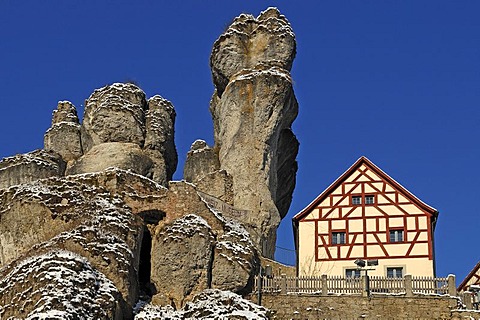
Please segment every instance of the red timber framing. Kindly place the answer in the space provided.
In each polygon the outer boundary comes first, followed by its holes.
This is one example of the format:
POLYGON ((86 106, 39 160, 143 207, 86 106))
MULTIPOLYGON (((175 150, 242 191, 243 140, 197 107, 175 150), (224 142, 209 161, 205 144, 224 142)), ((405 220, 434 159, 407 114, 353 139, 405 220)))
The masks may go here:
POLYGON ((466 277, 458 287, 457 289, 459 292, 468 290, 470 285, 480 285, 480 260, 476 265, 466 277))
MULTIPOLYGON (((365 259, 382 259, 427 258, 433 261, 433 230, 438 213, 436 209, 429 206, 416 197, 365 157, 361 157, 340 177, 310 204, 293 218, 294 232, 298 232, 298 225, 304 222, 313 223, 315 232, 314 238, 315 244, 315 261, 321 261, 365 259), (332 243, 332 233, 345 232, 345 243, 332 243)), ((296 233, 294 239, 299 239, 296 233)))

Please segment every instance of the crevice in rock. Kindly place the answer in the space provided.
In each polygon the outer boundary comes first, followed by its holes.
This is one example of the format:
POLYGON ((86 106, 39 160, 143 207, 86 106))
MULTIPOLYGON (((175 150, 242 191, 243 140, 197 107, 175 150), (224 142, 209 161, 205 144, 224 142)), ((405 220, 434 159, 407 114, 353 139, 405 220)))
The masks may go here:
POLYGON ((213 268, 213 264, 215 256, 215 244, 214 242, 211 246, 211 252, 210 259, 208 264, 207 273, 207 286, 209 289, 212 288, 212 280, 213 268))

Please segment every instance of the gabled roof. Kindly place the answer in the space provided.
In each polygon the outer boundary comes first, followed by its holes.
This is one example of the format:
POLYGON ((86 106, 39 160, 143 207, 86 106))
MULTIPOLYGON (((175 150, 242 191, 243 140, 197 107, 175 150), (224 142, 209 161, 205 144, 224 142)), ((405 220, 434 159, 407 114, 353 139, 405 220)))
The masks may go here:
POLYGON ((428 205, 419 199, 399 183, 392 178, 367 158, 362 156, 348 169, 304 209, 294 216, 292 220, 295 222, 299 221, 321 202, 332 192, 338 187, 352 174, 360 167, 364 165, 390 184, 393 187, 398 191, 402 193, 411 201, 427 212, 435 216, 439 213, 436 209, 428 205))
POLYGON ((461 291, 464 290, 468 282, 477 272, 480 268, 480 260, 465 278, 459 286, 458 285, 457 291, 461 291))

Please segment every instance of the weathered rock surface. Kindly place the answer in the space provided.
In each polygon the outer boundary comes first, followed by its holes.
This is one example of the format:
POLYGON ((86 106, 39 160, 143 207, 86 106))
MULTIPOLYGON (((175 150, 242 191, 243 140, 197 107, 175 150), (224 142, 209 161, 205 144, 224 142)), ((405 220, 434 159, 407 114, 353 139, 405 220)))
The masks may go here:
MULTIPOLYGON (((159 304, 182 306, 203 290, 214 287, 245 294, 251 290, 253 276, 257 272, 259 263, 258 254, 247 231, 240 225, 223 217, 221 212, 208 207, 191 184, 184 182, 171 182, 168 189, 140 175, 117 169, 109 169, 101 172, 45 179, 0 190, 0 279, 6 277, 10 270, 30 257, 46 255, 59 250, 72 253, 85 259, 94 271, 110 281, 115 290, 114 308, 104 310, 121 310, 120 314, 128 318, 139 296, 143 294, 155 294, 153 301, 159 304)), ((6 294, 18 297, 14 306, 31 305, 25 299, 40 300, 40 296, 20 295, 19 287, 13 286, 6 294)), ((0 310, 14 310, 4 301, 5 305, 0 305, 0 310)), ((62 300, 54 310, 61 311, 66 302, 62 300)), ((26 308, 28 314, 35 310, 26 308)))
POLYGON ((255 68, 261 66, 265 69, 272 67, 277 67, 288 71, 291 69, 296 50, 296 45, 295 36, 287 19, 275 8, 269 8, 257 17, 247 14, 243 14, 236 18, 229 27, 217 40, 214 44, 210 60, 213 78, 217 91, 218 96, 222 96, 223 92, 228 84, 240 70, 255 68))
POLYGON ((201 140, 196 140, 192 145, 189 152, 188 152, 184 167, 184 178, 187 182, 191 182, 195 184, 198 180, 212 172, 220 170, 220 163, 217 155, 214 149, 208 146, 205 141, 201 140))
POLYGON ((45 150, 54 152, 58 154, 67 162, 77 159, 83 154, 80 130, 80 126, 75 106, 70 101, 59 101, 57 108, 53 114, 52 125, 45 134, 44 139, 44 146, 45 150))
MULTIPOLYGON (((16 186, 0 191, 0 248, 1 256, 0 267, 5 264, 7 270, 30 256, 57 251, 67 251, 87 259, 90 265, 110 281, 119 293, 115 301, 122 314, 127 318, 131 317, 131 309, 138 299, 138 271, 140 256, 140 246, 143 229, 143 224, 141 218, 134 215, 121 199, 99 185, 88 184, 69 178, 50 178, 16 186)), ((0 269, 0 279, 7 275, 5 270, 0 269)), ((19 305, 29 302, 19 298, 19 305)), ((18 294, 14 290, 8 294, 18 294)), ((28 299, 27 295, 20 298, 28 299)), ((0 305, 0 311, 5 306, 0 305)), ((48 286, 48 282, 43 284, 48 286)))
POLYGON ((85 105, 85 109, 82 127, 82 143, 85 153, 96 145, 107 142, 119 142, 134 143, 143 148, 145 137, 145 112, 147 108, 145 93, 135 85, 130 83, 116 83, 111 85, 95 90, 87 100, 85 105))
POLYGON ((144 148, 154 151, 159 151, 165 163, 167 180, 171 180, 172 176, 176 169, 178 161, 177 153, 174 142, 174 127, 176 114, 173 106, 170 101, 166 100, 157 94, 148 100, 148 110, 146 114, 146 131, 145 144, 144 148))
POLYGON ((236 294, 226 291, 208 289, 195 296, 193 300, 186 304, 182 310, 174 310, 171 306, 161 307, 150 304, 145 304, 139 307, 134 320, 166 319, 175 320, 194 320, 198 319, 202 320, 213 319, 263 320, 270 319, 271 313, 265 308, 257 305, 247 300, 236 294))
POLYGON ((240 15, 214 44, 211 59, 212 73, 216 89, 210 105, 214 124, 215 146, 211 148, 201 141, 196 141, 188 155, 184 171, 186 181, 170 182, 178 161, 174 141, 175 112, 171 103, 158 95, 147 100, 144 92, 134 84, 114 84, 95 90, 86 102, 83 123, 79 124, 75 107, 68 101, 60 102, 53 116, 52 125, 45 135, 45 149, 0 161, 0 318, 62 318, 133 319, 133 306, 141 307, 135 318, 207 319, 216 318, 243 319, 267 319, 267 311, 248 302, 234 294, 211 289, 226 290, 241 294, 249 294, 259 266, 259 248, 265 248, 264 255, 273 256, 276 228, 289 207, 295 180, 298 143, 290 128, 298 109, 289 72, 295 53, 295 40, 288 21, 275 9, 269 9, 258 16, 240 15), (185 307, 181 310, 137 304, 140 298, 165 306, 185 307))
POLYGON ((67 175, 98 172, 102 171, 110 167, 114 167, 125 170, 130 170, 135 173, 152 178, 154 173, 152 171, 153 161, 137 144, 129 143, 111 142, 109 143, 103 143, 95 146, 79 159, 72 164, 67 170, 67 175))
POLYGON ((80 256, 67 251, 56 250, 40 255, 35 255, 9 268, 0 270, 0 318, 5 319, 82 319, 87 316, 92 319, 123 319, 122 310, 118 303, 121 299, 118 291, 110 280, 96 270, 88 261, 80 256))
POLYGON ((291 130, 291 126, 298 113, 298 105, 293 91, 292 82, 289 72, 295 55, 295 37, 288 22, 276 9, 270 8, 255 18, 249 15, 242 15, 234 20, 230 27, 221 35, 214 45, 210 61, 216 91, 212 98, 210 108, 214 124, 215 149, 218 153, 220 167, 233 177, 233 202, 235 207, 252 211, 250 223, 257 226, 253 233, 258 235, 255 240, 259 248, 263 248, 263 255, 273 258, 276 236, 276 228, 287 212, 291 202, 297 168, 296 158, 299 144, 291 130))
POLYGON ((190 300, 192 295, 209 288, 211 265, 213 258, 212 254, 214 242, 214 235, 211 230, 211 228, 205 220, 195 215, 191 214, 174 221, 174 223, 168 226, 155 235, 156 240, 152 244, 152 273, 151 280, 157 289, 157 293, 153 299, 154 303, 160 305, 173 305, 183 306, 185 300, 190 300))
POLYGON ((221 170, 218 156, 214 149, 208 146, 204 140, 196 140, 192 145, 190 150, 187 154, 187 157, 184 168, 184 179, 188 182, 195 184, 199 190, 203 190, 209 194, 233 206, 233 178, 225 170, 221 170))
POLYGON ((63 175, 65 170, 65 164, 59 155, 52 152, 47 152, 43 150, 37 150, 32 152, 5 158, 0 161, 0 188, 6 188, 13 185, 17 185, 23 183, 27 183, 39 179, 63 175))
POLYGON ((212 274, 212 283, 211 287, 222 290, 227 290, 242 294, 246 294, 253 284, 254 278, 254 274, 259 263, 258 257, 255 253, 255 248, 250 238, 243 228, 239 228, 239 225, 227 222, 225 234, 219 237, 215 246, 212 274), (247 279, 247 285, 245 282, 247 279))
POLYGON ((158 95, 154 96, 147 101, 144 92, 138 87, 131 83, 115 83, 94 91, 86 101, 83 124, 80 125, 75 107, 68 101, 59 102, 57 110, 54 111, 51 128, 47 130, 44 139, 45 149, 59 154, 63 160, 67 162, 67 175, 102 171, 109 167, 115 167, 131 171, 145 176, 163 185, 167 184, 171 179, 177 167, 178 159, 174 141, 174 127, 176 114, 172 104, 167 100, 158 95))

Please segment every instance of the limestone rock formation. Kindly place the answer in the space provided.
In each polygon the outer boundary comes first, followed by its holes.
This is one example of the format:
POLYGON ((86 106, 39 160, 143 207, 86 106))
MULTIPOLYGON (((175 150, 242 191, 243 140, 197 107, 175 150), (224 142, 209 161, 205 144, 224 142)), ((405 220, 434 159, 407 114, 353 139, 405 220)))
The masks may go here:
POLYGON ((124 84, 116 83, 111 85, 95 90, 87 100, 85 105, 85 109, 82 127, 82 143, 85 153, 96 145, 107 142, 117 142, 134 143, 143 148, 145 137, 145 113, 147 106, 145 94, 142 90, 135 85, 130 83, 124 84))
POLYGON ((0 161, 0 189, 23 183, 27 183, 39 179, 63 175, 65 170, 65 163, 59 155, 53 152, 49 152, 42 150, 37 150, 32 152, 5 158, 0 161))
POLYGON ((167 100, 158 95, 154 96, 147 101, 145 94, 140 88, 131 83, 115 83, 94 91, 86 101, 83 122, 80 126, 75 106, 67 101, 60 101, 53 115, 52 127, 47 130, 44 138, 45 150, 57 153, 67 164, 66 175, 73 174, 97 172, 112 167, 129 170, 147 177, 163 185, 170 181, 176 169, 178 160, 174 140, 174 127, 176 114, 172 104, 167 100))
POLYGON ((257 68, 261 66, 265 69, 276 67, 283 70, 289 71, 292 66, 296 51, 296 45, 295 36, 287 19, 275 8, 268 8, 257 17, 247 14, 243 14, 236 18, 234 20, 225 32, 218 38, 213 47, 210 62, 212 70, 213 80, 217 90, 217 95, 221 96, 229 83, 235 78, 237 73, 245 69, 257 68))
POLYGON ((122 310, 117 303, 120 299, 120 294, 111 281, 98 271, 85 259, 80 256, 67 251, 58 250, 39 255, 33 256, 1 272, 0 285, 0 316, 4 319, 18 318, 39 319, 62 319, 83 318, 87 315, 93 319, 123 319, 122 310))
POLYGON ((57 109, 53 112, 52 127, 45 132, 44 142, 45 150, 56 152, 67 162, 77 159, 83 154, 81 139, 79 119, 78 118, 75 106, 70 101, 59 101, 57 109))
MULTIPOLYGON (((218 155, 219 168, 233 178, 233 205, 238 208, 251 210, 249 223, 254 226, 251 231, 256 238, 257 247, 262 248, 264 256, 273 257, 276 237, 276 228, 287 212, 291 202, 297 168, 296 158, 299 144, 292 131, 291 126, 298 113, 298 105, 293 91, 292 80, 289 73, 295 54, 295 38, 289 23, 275 8, 269 8, 256 18, 244 14, 236 18, 226 31, 220 36, 214 44, 210 60, 215 88, 210 107, 214 125, 215 150, 212 154, 218 155)), ((216 160, 201 161, 207 157, 198 157, 198 166, 204 166, 205 170, 199 169, 187 162, 188 167, 185 171, 191 175, 190 180, 198 183, 216 160)), ((209 194, 215 193, 207 186, 202 185, 199 189, 209 194)))
POLYGON ((151 279, 158 292, 154 297, 153 303, 161 305, 169 305, 171 302, 182 307, 185 299, 190 300, 192 295, 209 288, 211 264, 213 259, 212 254, 214 242, 214 235, 211 230, 211 228, 205 220, 195 215, 191 214, 174 221, 175 222, 162 230, 155 236, 157 240, 152 243, 152 275, 151 279), (173 278, 174 285, 167 285, 171 283, 173 278))
MULTIPOLYGON (((83 173, 100 172, 110 167, 114 167, 125 170, 130 170, 135 173, 151 178, 153 177, 153 162, 149 155, 136 144, 130 143, 111 142, 109 143, 103 143, 95 146, 91 149, 83 156, 73 163, 66 171, 67 175, 83 173)), ((166 181, 166 175, 162 176, 166 181)))
POLYGON ((148 110, 146 113, 146 121, 145 125, 146 129, 145 145, 144 148, 148 150, 159 151, 165 163, 166 169, 166 175, 169 181, 176 169, 178 159, 174 141, 174 127, 176 115, 174 108, 170 101, 166 100, 157 94, 148 100, 148 110))
MULTIPOLYGON (((28 267, 37 260, 28 260, 33 256, 49 256, 52 252, 63 251, 77 255, 87 260, 93 273, 101 274, 101 278, 105 277, 114 289, 115 298, 112 302, 116 310, 128 318, 132 308, 138 299, 139 292, 137 272, 140 258, 140 240, 143 234, 143 224, 141 218, 132 214, 130 210, 119 197, 99 185, 89 185, 77 180, 64 178, 50 178, 16 186, 0 191, 0 252, 2 252, 0 264, 0 279, 8 278, 13 267, 20 263, 28 267)), ((25 315, 33 316, 44 309, 38 309, 43 303, 47 304, 37 292, 30 295, 19 295, 16 285, 3 292, 5 296, 19 296, 17 306, 28 305, 30 301, 38 301, 25 308, 25 315)), ((41 262, 48 265, 55 264, 60 260, 58 268, 72 266, 72 259, 56 259, 52 262, 41 262)), ((8 314, 8 301, 3 301, 0 305, 0 315, 8 314)), ((52 310, 63 311, 66 301, 61 301, 56 305, 47 307, 52 310)), ((43 289, 39 288, 42 282, 38 283, 39 291, 49 292, 49 282, 45 281, 43 289)), ((79 304, 67 312, 83 312, 79 304)), ((57 290, 62 290, 61 285, 74 286, 70 283, 60 283, 57 290)), ((79 270, 74 266, 72 275, 79 270)))
POLYGON ((245 231, 236 224, 231 223, 227 223, 226 227, 227 232, 219 237, 215 247, 213 264, 212 269, 212 283, 211 287, 222 290, 227 290, 242 294, 246 294, 248 290, 253 284, 253 272, 259 264, 258 258, 255 254, 255 248, 250 238, 245 231), (248 285, 244 282, 247 278, 248 285))
MULTIPOLYGON (((54 258, 52 264, 72 266, 73 270, 65 271, 73 277, 78 268, 73 266, 80 260, 87 261, 89 272, 109 283, 112 287, 105 310, 108 314, 119 313, 114 319, 130 318, 133 307, 140 296, 153 296, 153 301, 161 305, 173 304, 180 307, 204 290, 210 288, 218 288, 244 294, 250 292, 253 278, 259 267, 259 257, 247 231, 240 224, 223 217, 222 213, 209 207, 198 194, 194 186, 185 182, 171 182, 168 189, 142 176, 129 171, 113 168, 96 173, 49 178, 0 190, 0 279, 12 279, 12 272, 18 264, 32 269, 38 259, 64 251, 76 257, 67 259, 54 258)), ((13 306, 6 300, 0 300, 0 316, 14 314, 15 308, 25 304, 25 312, 18 315, 30 316, 41 314, 42 295, 23 294, 23 286, 9 286, 2 292, 5 297, 17 297, 13 306)), ((68 303, 62 295, 55 305, 49 299, 45 304, 49 309, 59 313, 64 311, 68 303)), ((77 283, 69 280, 58 285, 59 290, 69 291, 77 283)), ((38 282, 38 291, 50 295, 48 283, 38 282)), ((70 310, 73 314, 84 312, 80 305, 74 305, 70 310)), ((93 287, 91 291, 81 291, 90 297, 100 294, 93 287)))
POLYGON ((214 149, 208 146, 204 140, 196 140, 192 145, 190 150, 187 154, 187 157, 184 168, 184 179, 188 182, 194 183, 199 190, 204 190, 209 194, 229 204, 233 205, 233 178, 224 170, 220 170, 220 163, 217 155, 214 149))
POLYGON ((136 318, 207 319, 222 317, 233 319, 267 319, 267 310, 244 300, 234 293, 245 295, 251 292, 254 278, 259 269, 261 247, 265 256, 273 256, 276 228, 289 207, 295 180, 298 143, 290 128, 298 109, 289 72, 295 53, 295 39, 288 22, 276 9, 269 9, 256 17, 241 14, 214 44, 210 62, 216 89, 210 107, 214 124, 215 145, 212 149, 203 141, 196 141, 188 154, 184 172, 186 181, 170 181, 177 165, 177 155, 174 142, 175 110, 170 102, 157 95, 147 100, 145 93, 135 85, 117 83, 95 90, 86 101, 83 123, 79 123, 75 107, 68 101, 59 102, 44 140, 45 149, 0 160, 0 318, 63 318, 130 319, 136 318))

